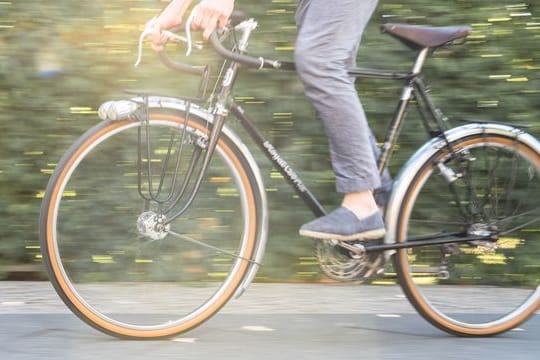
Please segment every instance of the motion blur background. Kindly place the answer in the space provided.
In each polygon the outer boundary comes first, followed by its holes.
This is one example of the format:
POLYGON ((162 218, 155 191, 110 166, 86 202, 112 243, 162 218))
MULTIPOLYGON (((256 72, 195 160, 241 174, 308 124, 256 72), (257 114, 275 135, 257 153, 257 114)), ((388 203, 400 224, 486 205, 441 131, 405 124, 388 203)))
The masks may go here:
MULTIPOLYGON (((40 203, 49 177, 62 154, 87 129, 98 121, 96 110, 103 101, 128 98, 123 89, 146 89, 169 95, 194 95, 197 80, 165 69, 146 44, 142 67, 134 69, 138 37, 145 23, 165 6, 168 1, 150 0, 106 0, 85 1, 53 0, 42 2, 20 0, 0 1, 0 279, 44 279, 38 239, 38 220, 40 203)), ((414 58, 414 52, 378 30, 385 21, 429 25, 471 25, 474 31, 465 44, 438 50, 426 65, 427 78, 437 103, 455 126, 463 119, 492 120, 530 126, 529 131, 540 136, 540 1, 520 2, 481 0, 456 0, 444 1, 422 0, 382 0, 365 34, 359 57, 359 66, 406 69, 414 58)), ((303 96, 301 84, 289 73, 248 71, 239 77, 235 95, 289 162, 293 165, 325 206, 332 207, 340 200, 335 193, 326 140, 321 127, 303 96)), ((311 241, 298 238, 297 228, 312 216, 259 152, 254 153, 259 158, 270 201, 270 236, 265 263, 258 280, 319 281, 324 279, 317 265, 311 241)), ((236 6, 258 20, 260 25, 251 42, 251 53, 292 60, 295 36, 294 16, 296 0, 236 0, 236 6)), ((394 110, 402 83, 374 80, 361 80, 358 84, 363 103, 375 133, 380 139, 394 110)), ((414 111, 410 111, 391 170, 394 176, 403 162, 427 137, 420 129, 419 115, 414 111)), ((191 60, 218 66, 220 62, 210 50, 191 60)), ((239 128, 232 120, 228 125, 239 128)), ((174 56, 182 56, 179 50, 174 56)))

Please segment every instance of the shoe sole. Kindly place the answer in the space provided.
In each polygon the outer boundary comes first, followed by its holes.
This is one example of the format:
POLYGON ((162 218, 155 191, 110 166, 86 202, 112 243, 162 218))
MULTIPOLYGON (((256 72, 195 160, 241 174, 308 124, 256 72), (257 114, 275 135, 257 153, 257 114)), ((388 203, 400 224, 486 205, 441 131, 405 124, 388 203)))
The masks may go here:
POLYGON ((359 241, 372 240, 379 239, 384 237, 386 233, 385 229, 374 229, 376 230, 365 231, 365 232, 349 235, 342 235, 338 234, 326 233, 319 232, 307 230, 300 230, 299 233, 302 236, 311 237, 316 239, 325 240, 350 241, 359 241))

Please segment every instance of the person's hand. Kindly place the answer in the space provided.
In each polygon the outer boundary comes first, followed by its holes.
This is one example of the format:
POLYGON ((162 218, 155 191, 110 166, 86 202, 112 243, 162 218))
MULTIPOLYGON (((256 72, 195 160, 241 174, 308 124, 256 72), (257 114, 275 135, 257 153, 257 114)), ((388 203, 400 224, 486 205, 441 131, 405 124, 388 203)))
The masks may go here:
POLYGON ((151 42, 151 46, 153 50, 158 52, 163 50, 165 45, 170 39, 166 34, 162 32, 162 29, 166 29, 159 23, 158 17, 153 17, 145 26, 145 28, 150 28, 151 32, 147 36, 151 42))
POLYGON ((202 0, 198 6, 194 15, 192 26, 193 30, 203 30, 203 37, 206 41, 217 27, 224 28, 234 8, 234 0, 202 0))
POLYGON ((150 27, 151 31, 148 36, 151 42, 152 48, 156 51, 162 51, 165 45, 170 39, 167 35, 162 32, 162 30, 166 30, 179 25, 182 23, 182 18, 187 8, 192 2, 192 0, 173 0, 163 11, 160 15, 151 19, 146 25, 146 27, 150 27))
MULTIPOLYGON (((234 0, 202 0, 197 6, 193 17, 192 28, 195 30, 203 30, 203 39, 207 40, 218 25, 220 28, 225 26, 234 8, 234 0)), ((152 28, 148 36, 150 39, 152 47, 155 51, 162 51, 165 44, 171 39, 161 30, 166 30, 179 25, 182 23, 182 18, 186 10, 193 0, 173 0, 159 16, 152 19, 145 26, 152 28)))

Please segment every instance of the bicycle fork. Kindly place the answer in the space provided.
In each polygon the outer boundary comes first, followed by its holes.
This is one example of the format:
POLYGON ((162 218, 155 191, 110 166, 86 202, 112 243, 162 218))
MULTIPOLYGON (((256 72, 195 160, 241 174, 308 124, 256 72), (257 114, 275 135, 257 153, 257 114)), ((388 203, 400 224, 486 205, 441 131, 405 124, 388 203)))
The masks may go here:
POLYGON ((209 136, 189 127, 188 120, 190 116, 190 103, 187 101, 183 122, 177 129, 171 130, 169 134, 154 134, 150 126, 148 98, 144 96, 144 103, 138 117, 141 125, 138 129, 137 154, 138 193, 145 202, 145 212, 151 212, 155 214, 153 221, 157 222, 162 231, 173 221, 185 213, 194 200, 199 189, 214 152, 225 120, 224 116, 215 116, 209 136))

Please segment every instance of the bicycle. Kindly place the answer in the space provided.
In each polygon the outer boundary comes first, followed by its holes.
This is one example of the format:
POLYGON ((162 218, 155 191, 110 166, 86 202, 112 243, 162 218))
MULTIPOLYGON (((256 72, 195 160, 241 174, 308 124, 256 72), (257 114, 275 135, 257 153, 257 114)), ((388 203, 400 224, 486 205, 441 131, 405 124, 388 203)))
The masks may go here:
MULTIPOLYGON (((268 231, 267 199, 260 172, 252 153, 225 123, 231 113, 315 216, 325 215, 325 210, 291 166, 257 128, 241 106, 230 98, 240 65, 260 69, 294 70, 293 63, 254 57, 247 54, 248 41, 257 24, 254 20, 236 16, 222 35, 213 34, 210 43, 225 60, 216 84, 217 90, 204 107, 209 76, 209 67, 177 63, 161 52, 161 60, 172 69, 202 76, 197 99, 168 97, 139 93, 130 99, 104 103, 99 111, 102 122, 87 131, 63 156, 49 182, 40 215, 40 236, 43 256, 51 281, 60 297, 79 318, 100 331, 123 338, 164 338, 183 333, 203 323, 235 296, 240 296, 249 286, 262 262, 268 231), (233 42, 229 49, 224 42, 233 42)), ((319 242, 318 254, 327 272, 339 277, 369 278, 384 270, 384 264, 392 257, 400 286, 416 310, 433 325, 452 334, 463 336, 489 336, 508 331, 532 316, 540 304, 540 292, 537 259, 540 248, 535 224, 540 220, 535 196, 539 193, 540 143, 522 129, 506 124, 476 121, 450 129, 448 119, 431 99, 421 71, 430 51, 466 37, 471 29, 465 26, 439 27, 387 24, 382 29, 417 52, 411 71, 392 71, 358 68, 350 69, 351 76, 399 80, 405 82, 377 164, 381 172, 387 166, 410 103, 415 101, 430 140, 416 151, 396 177, 385 211, 387 236, 379 241, 348 243, 333 241, 319 242), (433 215, 430 207, 434 203, 447 205, 433 215)))

